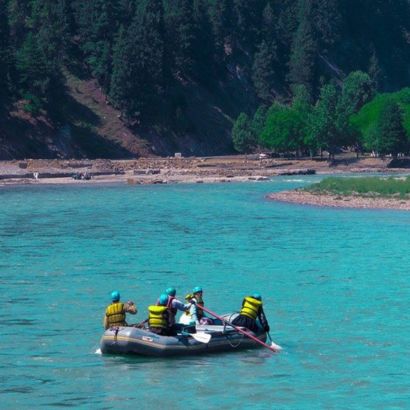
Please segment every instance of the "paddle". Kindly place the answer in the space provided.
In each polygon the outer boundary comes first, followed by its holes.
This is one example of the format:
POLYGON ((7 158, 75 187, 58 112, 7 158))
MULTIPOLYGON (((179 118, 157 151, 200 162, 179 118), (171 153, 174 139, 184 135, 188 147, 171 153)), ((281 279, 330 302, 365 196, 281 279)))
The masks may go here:
POLYGON ((206 312, 220 320, 224 323, 230 326, 236 330, 238 332, 244 335, 265 347, 270 350, 274 352, 280 351, 282 349, 279 345, 273 344, 275 345, 270 346, 248 332, 234 325, 233 324, 217 314, 211 311, 203 306, 197 306, 206 312))
POLYGON ((211 339, 213 337, 209 334, 201 332, 199 333, 194 333, 182 332, 183 337, 184 336, 191 337, 201 343, 203 343, 208 344, 211 339))
POLYGON ((277 343, 274 343, 269 332, 267 332, 268 337, 271 343, 271 347, 277 350, 278 351, 282 350, 282 347, 281 346, 276 344, 277 343))

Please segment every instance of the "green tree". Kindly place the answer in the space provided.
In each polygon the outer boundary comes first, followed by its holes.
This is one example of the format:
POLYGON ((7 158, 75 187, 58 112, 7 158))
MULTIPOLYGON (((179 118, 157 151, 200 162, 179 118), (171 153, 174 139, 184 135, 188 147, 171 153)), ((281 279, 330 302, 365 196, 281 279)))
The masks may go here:
POLYGON ((312 17, 311 2, 308 0, 300 0, 300 20, 298 28, 293 38, 292 47, 289 65, 289 80, 291 85, 297 85, 301 84, 305 86, 311 95, 315 89, 316 75, 317 42, 316 37, 312 23, 312 17))
POLYGON ((10 39, 8 19, 6 9, 0 0, 0 104, 5 101, 8 96, 9 92, 10 82, 10 70, 11 60, 10 39))
POLYGON ((329 153, 329 157, 334 157, 335 152, 340 143, 340 137, 337 126, 337 119, 338 115, 337 110, 339 99, 338 91, 334 85, 330 84, 323 86, 320 91, 320 96, 316 104, 310 117, 309 136, 308 138, 311 145, 315 144, 321 150, 326 149, 329 153))
POLYGON ((258 141, 265 127, 267 115, 268 113, 268 107, 265 105, 261 105, 257 110, 252 118, 251 127, 255 136, 258 141))
POLYGON ((283 106, 279 106, 275 104, 269 111, 267 116, 265 128, 261 135, 261 141, 264 146, 279 152, 288 152, 300 150, 303 145, 305 126, 304 121, 299 112, 291 107, 283 106))
POLYGON ((269 44, 263 40, 255 56, 252 71, 252 78, 256 93, 260 99, 266 103, 270 103, 273 98, 273 89, 275 78, 275 72, 274 68, 276 59, 276 47, 273 39, 269 44))
POLYGON ((256 137, 253 131, 250 120, 247 114, 241 113, 235 122, 232 131, 232 139, 235 150, 239 152, 247 153, 251 151, 256 145, 256 137))
POLYGON ((371 147, 377 151, 382 156, 387 154, 391 154, 396 158, 398 153, 406 152, 408 150, 409 144, 408 138, 403 123, 403 113, 399 105, 393 101, 389 101, 383 108, 380 115, 375 132, 371 134, 374 140, 370 142, 371 147))

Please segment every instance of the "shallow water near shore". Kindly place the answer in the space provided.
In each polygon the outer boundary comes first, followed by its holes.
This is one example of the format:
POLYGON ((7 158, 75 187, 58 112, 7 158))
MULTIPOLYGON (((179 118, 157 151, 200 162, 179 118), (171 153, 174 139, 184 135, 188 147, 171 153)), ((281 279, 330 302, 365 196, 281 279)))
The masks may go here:
POLYGON ((195 408, 315 409, 320 408, 408 408, 410 375, 408 320, 410 294, 408 241, 410 226, 410 213, 397 211, 316 208, 272 202, 264 198, 268 193, 302 186, 320 177, 274 178, 271 182, 215 185, 36 187, 4 188, 0 190, 0 280, 4 303, 0 315, 0 395, 3 408, 127 408, 162 409, 171 406, 176 409, 195 408), (181 297, 195 285, 204 286, 206 306, 218 313, 238 311, 244 293, 262 292, 273 339, 285 349, 278 355, 259 349, 231 353, 172 359, 102 356, 95 353, 102 333, 102 317, 112 289, 120 290, 125 300, 134 299, 140 312, 131 322, 141 322, 146 316, 146 307, 169 285, 176 286, 181 297))

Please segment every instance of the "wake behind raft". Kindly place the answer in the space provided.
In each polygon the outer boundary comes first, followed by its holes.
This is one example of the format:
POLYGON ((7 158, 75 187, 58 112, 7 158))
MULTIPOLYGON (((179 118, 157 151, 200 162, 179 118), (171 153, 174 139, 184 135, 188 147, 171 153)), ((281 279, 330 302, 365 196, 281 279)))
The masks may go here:
MULTIPOLYGON (((254 340, 237 331, 234 327, 225 324, 223 325, 210 325, 186 326, 181 325, 180 331, 174 336, 161 336, 150 332, 147 328, 125 327, 116 327, 106 330, 103 335, 100 342, 100 349, 103 354, 129 354, 145 356, 164 357, 183 355, 195 355, 204 353, 225 352, 241 349, 247 349, 260 347, 266 342, 267 334, 260 326, 257 333, 250 332, 248 333, 263 343, 258 343, 254 340)), ((232 318, 233 315, 223 315, 224 319, 232 318)))

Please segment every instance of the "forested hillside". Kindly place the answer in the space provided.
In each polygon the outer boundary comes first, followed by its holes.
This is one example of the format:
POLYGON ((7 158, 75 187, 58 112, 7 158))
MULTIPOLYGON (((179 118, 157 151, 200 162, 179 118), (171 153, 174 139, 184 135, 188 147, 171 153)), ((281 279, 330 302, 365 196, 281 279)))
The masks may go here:
MULTIPOLYGON (((231 127, 241 111, 252 117, 259 106, 270 106, 275 102, 288 105, 303 88, 304 98, 313 104, 323 96, 323 86, 339 87, 351 72, 360 70, 368 75, 376 91, 396 91, 410 84, 410 0, 70 0, 0 0, 0 158, 25 157, 124 157, 154 153, 165 154, 181 151, 186 154, 219 154, 232 152, 231 127)), ((330 99, 333 88, 326 91, 330 99)))

